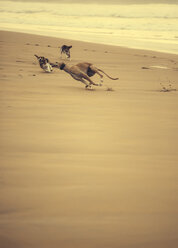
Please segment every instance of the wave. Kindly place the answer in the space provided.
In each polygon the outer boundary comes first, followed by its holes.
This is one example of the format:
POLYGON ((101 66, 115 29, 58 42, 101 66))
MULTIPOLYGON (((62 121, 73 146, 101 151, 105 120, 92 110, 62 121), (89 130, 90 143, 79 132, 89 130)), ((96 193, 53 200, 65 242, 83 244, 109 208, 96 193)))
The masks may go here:
POLYGON ((146 49, 152 45, 158 50, 160 45, 166 50, 169 46, 169 50, 173 50, 178 44, 177 42, 178 24, 178 5, 159 4, 129 5, 110 5, 82 4, 65 4, 34 2, 21 2, 1 1, 0 10, 0 29, 21 31, 46 35, 64 38, 69 38, 101 43, 118 45, 122 45, 138 47, 142 46, 146 49))
POLYGON ((21 2, 1 1, 0 12, 8 13, 25 14, 47 13, 52 15, 61 16, 76 16, 83 17, 81 16, 90 17, 102 17, 125 18, 178 18, 178 5, 160 4, 152 4, 146 5, 142 4, 132 5, 112 5, 82 4, 72 4, 50 3, 45 3, 35 2, 31 3, 27 2, 23 3, 21 2))
POLYGON ((45 13, 45 11, 39 10, 24 10, 26 11, 22 10, 6 10, 0 9, 0 13, 4 13, 11 14, 11 13, 18 14, 30 14, 41 13, 45 13))

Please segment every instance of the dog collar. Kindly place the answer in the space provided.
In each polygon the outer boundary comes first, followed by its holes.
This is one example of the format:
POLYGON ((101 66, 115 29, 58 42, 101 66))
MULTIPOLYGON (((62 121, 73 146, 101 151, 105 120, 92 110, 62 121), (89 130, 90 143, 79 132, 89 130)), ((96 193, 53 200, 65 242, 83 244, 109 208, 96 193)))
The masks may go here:
POLYGON ((63 70, 65 66, 65 64, 63 62, 60 67, 60 70, 63 70))

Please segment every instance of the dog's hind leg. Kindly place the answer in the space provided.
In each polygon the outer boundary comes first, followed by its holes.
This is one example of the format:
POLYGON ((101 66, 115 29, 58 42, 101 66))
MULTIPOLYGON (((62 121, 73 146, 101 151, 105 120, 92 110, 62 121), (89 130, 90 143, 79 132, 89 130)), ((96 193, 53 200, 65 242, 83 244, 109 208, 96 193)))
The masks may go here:
POLYGON ((93 71, 100 76, 100 81, 103 82, 103 76, 98 70, 95 66, 91 65, 90 67, 92 71, 93 71))
POLYGON ((97 84, 92 81, 88 76, 87 74, 83 73, 81 73, 82 78, 87 79, 85 80, 89 81, 90 84, 88 85, 102 86, 102 84, 97 84))

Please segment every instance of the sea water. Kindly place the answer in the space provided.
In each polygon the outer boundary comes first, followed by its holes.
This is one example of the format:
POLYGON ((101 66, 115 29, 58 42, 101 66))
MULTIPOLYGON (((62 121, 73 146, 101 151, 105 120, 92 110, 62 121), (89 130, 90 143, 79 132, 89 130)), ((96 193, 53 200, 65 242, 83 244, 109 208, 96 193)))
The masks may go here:
POLYGON ((96 4, 74 3, 36 2, 26 2, 0 1, 0 30, 7 30, 58 37, 91 42, 142 49, 153 50, 178 54, 178 4, 132 4, 128 5, 110 4, 96 4))

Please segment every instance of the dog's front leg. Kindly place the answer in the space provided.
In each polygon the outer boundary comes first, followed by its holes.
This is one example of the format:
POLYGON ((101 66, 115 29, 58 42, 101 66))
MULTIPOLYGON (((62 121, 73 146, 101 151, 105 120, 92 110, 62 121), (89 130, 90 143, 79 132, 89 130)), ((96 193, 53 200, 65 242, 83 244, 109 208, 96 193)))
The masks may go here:
POLYGON ((91 84, 88 84, 85 80, 81 79, 80 81, 85 84, 85 88, 87 89, 91 89, 91 84))
POLYGON ((71 59, 70 54, 66 54, 66 59, 69 59, 71 62, 71 59))
POLYGON ((86 88, 89 87, 89 83, 88 85, 87 82, 83 79, 81 77, 77 77, 75 74, 71 73, 70 74, 74 79, 83 83, 86 85, 86 88))

